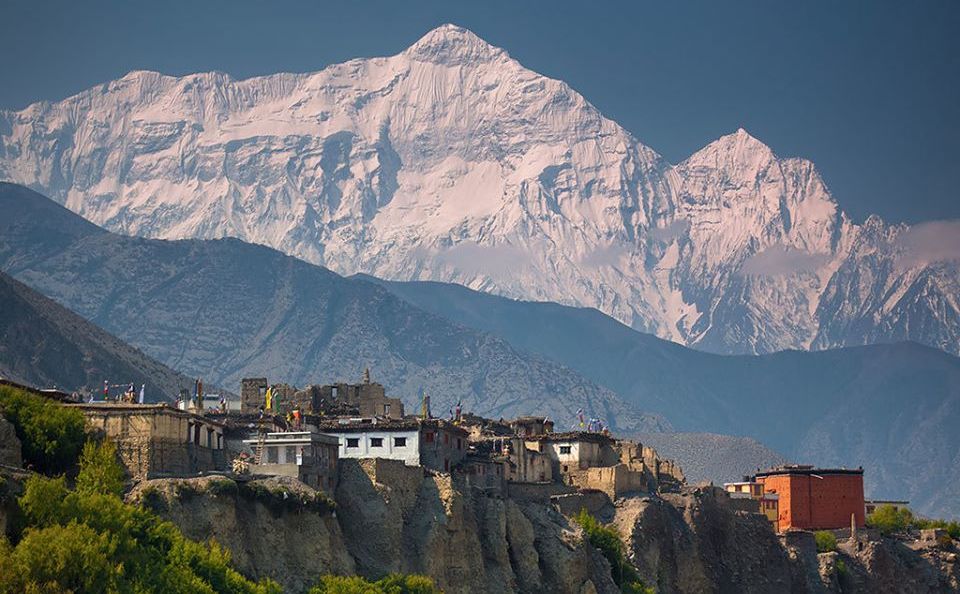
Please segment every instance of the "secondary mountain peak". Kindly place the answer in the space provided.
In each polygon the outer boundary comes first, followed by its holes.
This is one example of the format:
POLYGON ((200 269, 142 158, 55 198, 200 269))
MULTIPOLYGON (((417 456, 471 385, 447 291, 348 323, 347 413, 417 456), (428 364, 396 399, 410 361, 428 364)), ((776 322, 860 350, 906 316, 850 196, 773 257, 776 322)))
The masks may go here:
POLYGON ((403 53, 416 60, 436 63, 457 64, 487 62, 507 55, 505 51, 488 43, 468 29, 449 23, 440 26, 430 31, 403 53))

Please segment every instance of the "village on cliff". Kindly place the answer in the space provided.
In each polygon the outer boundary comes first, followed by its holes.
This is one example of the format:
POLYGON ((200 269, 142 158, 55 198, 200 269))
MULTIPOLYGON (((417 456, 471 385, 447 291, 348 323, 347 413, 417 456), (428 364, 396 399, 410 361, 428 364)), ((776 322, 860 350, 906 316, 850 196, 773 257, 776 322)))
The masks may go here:
MULTIPOLYGON (((812 538, 812 531, 833 531, 855 548, 879 536, 866 529, 866 516, 882 505, 905 509, 909 502, 865 500, 862 468, 817 468, 793 463, 766 470, 733 483, 688 485, 680 467, 638 442, 614 437, 599 419, 586 419, 581 409, 568 430, 557 430, 554 420, 536 416, 494 420, 463 412, 459 404, 443 419, 431 414, 429 396, 423 395, 419 414, 407 414, 401 399, 388 397, 382 384, 371 381, 369 368, 358 384, 311 385, 301 390, 283 383, 270 384, 266 378, 243 378, 240 398, 204 393, 200 379, 191 394, 183 389, 175 404, 147 403, 132 385, 121 394, 110 390, 127 386, 104 384, 103 395, 83 397, 54 390, 11 384, 82 410, 89 430, 116 443, 121 460, 134 484, 156 478, 183 478, 222 474, 238 481, 274 476, 290 477, 333 497, 338 481, 338 462, 345 459, 370 460, 373 473, 420 467, 425 474, 445 474, 461 481, 466 488, 490 496, 534 500, 550 504, 566 516, 585 510, 592 513, 622 498, 681 492, 699 494, 708 491, 737 513, 761 514, 782 539, 812 538)), ((920 539, 934 540, 938 535, 931 532, 920 539)))

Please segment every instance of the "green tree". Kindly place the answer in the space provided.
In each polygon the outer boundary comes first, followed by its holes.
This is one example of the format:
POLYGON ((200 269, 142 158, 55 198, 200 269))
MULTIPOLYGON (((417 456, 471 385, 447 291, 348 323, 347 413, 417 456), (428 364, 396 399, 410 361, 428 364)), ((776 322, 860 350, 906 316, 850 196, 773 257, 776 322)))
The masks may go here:
POLYGON ((902 531, 910 527, 914 526, 916 520, 911 512, 905 508, 901 508, 891 505, 881 505, 872 513, 867 516, 866 522, 869 527, 876 528, 884 535, 888 535, 893 533, 902 531))
POLYGON ((834 552, 837 548, 837 540, 835 534, 829 531, 816 531, 814 534, 817 551, 819 553, 834 552))
POLYGON ((97 442, 89 441, 85 445, 79 461, 80 469, 76 482, 76 490, 81 493, 123 496, 126 476, 124 470, 118 463, 116 443, 108 441, 97 442))
POLYGON ((429 577, 418 575, 410 575, 392 574, 380 580, 372 582, 358 576, 339 576, 327 575, 322 577, 319 584, 310 589, 309 594, 439 594, 440 591, 429 577))
POLYGON ((57 474, 65 472, 73 467, 86 438, 83 415, 79 410, 67 407, 49 399, 9 386, 0 386, 0 413, 13 424, 18 438, 21 442, 24 462, 40 472, 47 474, 57 474))
POLYGON ((616 528, 604 526, 585 509, 581 510, 573 519, 583 530, 590 544, 599 550, 610 563, 613 578, 615 582, 625 594, 652 594, 654 589, 645 585, 634 567, 626 557, 623 543, 616 528))
POLYGON ((215 543, 203 544, 188 540, 172 523, 164 521, 146 509, 124 503, 116 491, 115 472, 107 467, 116 463, 103 453, 111 451, 108 447, 90 450, 84 489, 69 490, 63 478, 30 477, 18 502, 27 524, 23 537, 13 549, 0 550, 9 559, 0 563, 0 592, 127 592, 273 594, 281 591, 272 581, 250 582, 231 567, 229 553, 215 543), (96 477, 107 477, 112 485, 96 483, 96 477))

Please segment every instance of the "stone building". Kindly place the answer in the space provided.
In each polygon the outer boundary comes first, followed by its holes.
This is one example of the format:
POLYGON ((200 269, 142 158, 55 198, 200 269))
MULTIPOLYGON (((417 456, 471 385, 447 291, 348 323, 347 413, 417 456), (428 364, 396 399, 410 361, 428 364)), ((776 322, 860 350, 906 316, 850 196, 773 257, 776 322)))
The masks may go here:
POLYGON ((267 378, 243 378, 241 381, 241 413, 254 413, 259 411, 260 407, 264 406, 268 384, 267 378))
POLYGON ((382 418, 401 419, 404 415, 404 405, 400 399, 386 396, 384 386, 370 380, 369 370, 366 370, 361 383, 357 384, 340 383, 328 385, 310 385, 303 389, 298 389, 287 384, 268 384, 267 378, 244 378, 241 384, 241 412, 255 412, 265 405, 266 393, 270 389, 273 401, 272 406, 273 411, 283 416, 297 409, 303 414, 330 416, 351 416, 369 418, 377 417, 382 418))
POLYGON ((546 433, 532 436, 525 438, 527 446, 547 455, 553 463, 553 476, 561 476, 567 473, 594 467, 611 466, 619 461, 620 455, 614 448, 615 440, 605 434, 577 431, 561 433, 546 433))
POLYGON ((762 482, 755 481, 746 475, 743 481, 724 483, 724 489, 731 499, 744 499, 755 502, 755 509, 747 509, 757 513, 761 513, 767 518, 775 532, 779 532, 779 494, 766 491, 762 482))
POLYGON ((441 419, 406 419, 402 420, 366 418, 320 421, 317 425, 318 431, 339 438, 339 458, 378 458, 400 460, 411 466, 421 466, 448 473, 466 456, 468 432, 463 429, 441 419))
POLYGON ((81 403, 67 405, 80 409, 85 417, 87 428, 117 443, 121 459, 132 478, 137 481, 164 475, 181 476, 194 475, 199 472, 225 469, 227 461, 224 452, 224 423, 162 404, 81 403))
POLYGON ((865 527, 865 506, 862 469, 819 469, 809 465, 787 465, 756 474, 753 480, 763 485, 764 491, 778 495, 778 527, 781 532, 793 528, 809 530, 849 528, 852 516, 857 527, 865 527))
POLYGON ((515 435, 524 436, 534 436, 552 433, 554 428, 554 422, 544 417, 526 416, 528 417, 519 417, 509 422, 510 427, 515 435))
MULTIPOLYGON (((260 464, 251 464, 250 471, 255 474, 281 475, 294 477, 314 488, 324 490, 333 495, 336 487, 338 452, 338 439, 334 436, 322 434, 312 431, 293 431, 291 432, 271 432, 264 435, 264 450, 260 464)), ((254 451, 259 441, 258 437, 243 440, 254 451)))

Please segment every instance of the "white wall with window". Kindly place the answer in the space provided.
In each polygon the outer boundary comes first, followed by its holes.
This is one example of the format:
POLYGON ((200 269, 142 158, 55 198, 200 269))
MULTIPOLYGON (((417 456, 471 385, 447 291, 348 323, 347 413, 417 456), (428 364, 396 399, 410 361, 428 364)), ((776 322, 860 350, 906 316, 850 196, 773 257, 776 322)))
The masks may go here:
POLYGON ((369 431, 346 431, 340 432, 324 429, 325 434, 337 436, 339 443, 339 458, 380 458, 402 460, 406 464, 412 466, 420 466, 419 431, 415 429, 403 430, 369 431))

